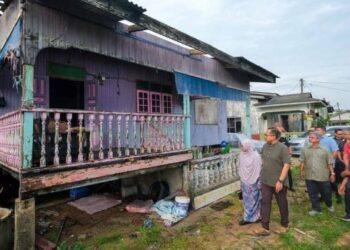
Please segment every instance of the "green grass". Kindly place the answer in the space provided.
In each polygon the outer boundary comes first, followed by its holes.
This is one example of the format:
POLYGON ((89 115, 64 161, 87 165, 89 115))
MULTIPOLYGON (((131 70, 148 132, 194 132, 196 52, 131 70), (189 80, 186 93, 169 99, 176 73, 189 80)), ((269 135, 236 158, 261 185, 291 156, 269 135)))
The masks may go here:
MULTIPOLYGON (((221 211, 216 211, 212 209, 208 209, 202 217, 200 217, 191 224, 177 227, 167 228, 160 222, 154 220, 155 225, 148 229, 130 224, 124 226, 122 232, 119 227, 114 227, 111 232, 117 232, 112 234, 94 236, 84 242, 86 249, 120 249, 124 250, 155 249, 168 249, 172 250, 191 249, 223 249, 223 246, 229 249, 239 249, 240 243, 247 244, 254 249, 275 249, 306 250, 347 249, 336 246, 340 238, 350 234, 350 224, 338 219, 344 214, 344 204, 338 206, 334 201, 335 209, 334 213, 329 213, 326 207, 322 202, 322 214, 318 216, 309 216, 308 212, 311 206, 305 190, 304 183, 299 180, 299 171, 298 167, 293 167, 292 172, 295 185, 297 192, 289 194, 290 198, 289 204, 291 227, 288 232, 280 235, 273 234, 267 238, 256 239, 252 243, 252 237, 249 232, 232 230, 233 223, 237 223, 240 218, 242 209, 241 205, 236 194, 228 195, 225 200, 230 201, 233 205, 228 208, 221 211), (219 236, 218 232, 227 233, 226 240, 234 236, 232 246, 225 244, 219 236), (307 235, 299 234, 295 229, 302 231, 307 235)), ((279 224, 280 217, 277 205, 274 200, 271 218, 273 224, 272 229, 279 224)), ((77 243, 71 246, 64 245, 58 250, 80 250, 84 247, 81 243, 77 243)))

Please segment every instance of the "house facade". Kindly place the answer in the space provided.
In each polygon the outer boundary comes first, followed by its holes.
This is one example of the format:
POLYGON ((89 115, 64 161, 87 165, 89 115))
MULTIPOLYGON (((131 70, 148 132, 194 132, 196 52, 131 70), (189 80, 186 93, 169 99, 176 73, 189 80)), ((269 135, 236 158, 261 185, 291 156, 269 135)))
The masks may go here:
POLYGON ((160 173, 161 178, 167 178, 173 189, 181 188, 202 193, 216 185, 229 184, 238 176, 233 158, 211 158, 209 163, 193 162, 195 171, 188 171, 192 158, 191 147, 216 145, 227 139, 228 119, 236 114, 227 106, 236 107, 246 128, 250 128, 250 81, 275 82, 276 76, 270 72, 241 57, 233 57, 207 44, 162 23, 144 14, 145 9, 125 0, 113 1, 102 0, 94 1, 83 0, 73 1, 7 0, 4 14, 0 18, 0 28, 3 33, 0 38, 0 78, 3 103, 0 108, 0 164, 3 171, 19 181, 19 198, 16 202, 16 244, 29 245, 33 244, 34 223, 27 222, 35 219, 35 196, 115 180, 139 176, 149 173, 160 173), (212 174, 209 165, 218 166, 222 166, 212 174), (186 46, 182 46, 158 36, 164 36, 186 46), (124 24, 125 19, 133 24, 124 24))
POLYGON ((329 103, 324 100, 313 98, 311 93, 307 93, 283 95, 278 95, 270 93, 253 92, 251 93, 252 103, 251 110, 253 135, 257 136, 263 134, 268 127, 274 126, 274 124, 278 122, 282 124, 286 131, 293 134, 307 131, 310 127, 314 126, 314 122, 320 117, 327 119, 328 113, 332 111, 332 109, 329 105, 329 103))

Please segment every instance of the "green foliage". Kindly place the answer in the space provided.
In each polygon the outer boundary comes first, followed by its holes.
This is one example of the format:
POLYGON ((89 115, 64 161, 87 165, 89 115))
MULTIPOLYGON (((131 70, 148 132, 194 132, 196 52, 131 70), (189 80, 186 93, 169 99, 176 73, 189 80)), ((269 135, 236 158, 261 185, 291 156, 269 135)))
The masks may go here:
POLYGON ((118 234, 111 234, 113 235, 103 236, 98 238, 94 241, 99 245, 103 245, 109 243, 117 243, 121 241, 122 239, 122 235, 118 234))
POLYGON ((84 245, 80 242, 77 242, 70 246, 68 244, 66 241, 62 241, 64 242, 61 242, 59 246, 58 245, 57 250, 83 250, 85 249, 84 245))
POLYGON ((322 118, 324 117, 320 117, 316 119, 315 123, 316 127, 326 127, 328 124, 328 119, 322 118))

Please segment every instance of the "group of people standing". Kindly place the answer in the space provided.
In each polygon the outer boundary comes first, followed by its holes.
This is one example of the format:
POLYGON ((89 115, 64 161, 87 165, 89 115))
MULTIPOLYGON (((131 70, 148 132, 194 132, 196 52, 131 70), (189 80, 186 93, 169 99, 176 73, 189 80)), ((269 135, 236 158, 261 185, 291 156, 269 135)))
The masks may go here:
MULTIPOLYGON (((241 180, 241 186, 244 208, 244 215, 239 224, 244 225, 261 222, 261 229, 257 230, 255 234, 264 236, 270 234, 270 219, 272 199, 275 195, 280 214, 281 231, 287 231, 289 224, 289 215, 287 195, 287 189, 294 191, 290 168, 291 164, 291 151, 287 140, 281 136, 281 132, 284 132, 282 126, 277 124, 276 126, 267 129, 265 136, 266 142, 262 149, 261 155, 255 150, 250 140, 241 141, 241 152, 239 156, 239 173, 241 180)), ((341 195, 345 193, 345 216, 341 219, 345 221, 350 221, 350 171, 349 167, 350 147, 350 134, 340 130, 336 131, 336 137, 334 139, 325 135, 325 128, 321 127, 317 128, 312 128, 309 132, 309 143, 302 150, 300 158, 300 172, 301 176, 305 181, 311 204, 311 209, 308 213, 313 216, 321 213, 320 199, 326 203, 329 212, 333 212, 334 208, 332 202, 332 190, 336 192, 337 203, 342 203, 341 195)))

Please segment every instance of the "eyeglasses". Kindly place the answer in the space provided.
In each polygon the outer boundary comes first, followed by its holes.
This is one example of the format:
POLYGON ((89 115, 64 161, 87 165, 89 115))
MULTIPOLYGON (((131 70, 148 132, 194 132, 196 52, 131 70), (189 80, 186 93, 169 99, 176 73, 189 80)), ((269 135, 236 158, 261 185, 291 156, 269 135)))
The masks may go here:
POLYGON ((273 134, 263 134, 266 136, 276 136, 273 134))

